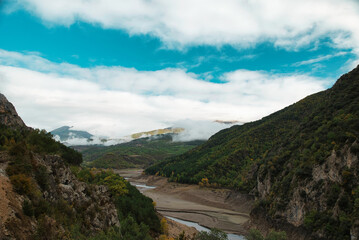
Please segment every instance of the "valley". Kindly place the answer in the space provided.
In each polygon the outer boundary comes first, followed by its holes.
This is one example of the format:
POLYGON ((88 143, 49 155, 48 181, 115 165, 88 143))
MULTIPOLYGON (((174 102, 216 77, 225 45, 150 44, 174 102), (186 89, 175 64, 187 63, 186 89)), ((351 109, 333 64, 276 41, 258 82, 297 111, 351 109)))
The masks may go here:
MULTIPOLYGON (((108 239, 139 240, 204 239, 200 236, 208 232, 199 232, 190 226, 201 226, 230 233, 229 239, 242 239, 243 235, 248 239, 294 239, 298 240, 315 239, 358 239, 359 235, 359 151, 358 132, 359 107, 358 103, 359 67, 342 76, 332 88, 312 95, 292 105, 259 120, 222 130, 214 135, 208 141, 174 142, 171 134, 161 134, 155 137, 140 138, 127 143, 112 146, 68 147, 57 141, 46 131, 27 127, 17 113, 14 107, 4 96, 0 94, 0 160, 2 211, 1 219, 7 219, 5 224, 0 224, 3 236, 13 239, 41 239, 45 232, 54 239, 108 239), (21 223, 24 227, 21 231, 16 227, 21 223)), ((212 229, 209 234, 225 234, 212 229)))
POLYGON ((202 140, 183 142, 174 142, 173 140, 174 134, 169 133, 152 136, 136 139, 129 142, 109 146, 97 145, 74 146, 75 149, 82 153, 84 160, 84 165, 88 167, 121 169, 128 168, 144 168, 149 166, 166 158, 179 155, 205 142, 202 140))
POLYGON ((243 225, 249 220, 249 214, 254 201, 252 196, 237 193, 233 191, 225 189, 216 189, 202 188, 197 185, 191 185, 168 182, 166 178, 158 176, 150 176, 142 174, 143 169, 126 169, 124 170, 115 170, 115 172, 126 178, 133 185, 138 185, 143 194, 151 198, 156 204, 156 210, 163 215, 166 216, 197 223, 208 228, 215 228, 220 229, 228 233, 232 233, 240 235, 244 235, 247 231, 243 225), (141 186, 152 186, 149 188, 141 188, 141 186))

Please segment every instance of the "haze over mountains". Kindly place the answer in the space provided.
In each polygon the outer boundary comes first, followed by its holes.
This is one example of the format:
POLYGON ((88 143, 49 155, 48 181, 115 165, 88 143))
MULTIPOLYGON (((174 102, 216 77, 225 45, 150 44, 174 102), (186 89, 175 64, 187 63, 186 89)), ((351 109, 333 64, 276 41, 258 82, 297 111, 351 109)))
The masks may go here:
POLYGON ((235 124, 243 124, 237 121, 224 121, 220 120, 212 121, 201 121, 185 120, 174 123, 177 127, 170 127, 166 128, 140 132, 118 138, 111 138, 104 136, 97 136, 82 130, 75 130, 73 127, 65 126, 55 129, 51 131, 55 139, 69 146, 84 145, 103 145, 107 146, 119 144, 131 141, 140 138, 153 137, 159 135, 168 134, 172 135, 172 141, 179 142, 185 142, 199 140, 207 140, 212 135, 220 130, 234 125, 235 124))

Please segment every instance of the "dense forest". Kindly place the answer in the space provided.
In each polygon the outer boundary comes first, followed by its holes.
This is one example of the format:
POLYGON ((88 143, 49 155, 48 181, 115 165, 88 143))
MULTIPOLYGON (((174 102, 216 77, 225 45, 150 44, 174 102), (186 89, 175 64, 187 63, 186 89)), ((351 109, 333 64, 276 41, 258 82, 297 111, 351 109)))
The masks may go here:
POLYGON ((174 142, 173 139, 173 133, 166 134, 162 134, 144 138, 137 139, 130 142, 109 146, 75 146, 75 149, 79 150, 83 154, 84 160, 84 165, 88 167, 105 168, 113 168, 117 169, 138 167, 140 168, 147 167, 166 158, 179 155, 203 143, 204 141, 174 142))
POLYGON ((287 221, 297 226, 305 226, 306 231, 316 234, 317 239, 350 239, 350 234, 356 229, 355 225, 359 220, 359 181, 358 164, 359 146, 358 142, 359 130, 359 66, 351 72, 342 76, 332 88, 307 97, 300 101, 260 120, 220 131, 209 139, 206 143, 183 154, 163 161, 146 169, 146 174, 156 174, 168 177, 172 181, 195 184, 199 183, 214 187, 225 187, 256 195, 260 198, 256 208, 262 210, 272 219, 287 221), (303 207, 302 212, 306 217, 293 220, 289 213, 294 203, 303 207), (333 178, 329 175, 331 171, 336 172, 333 178))

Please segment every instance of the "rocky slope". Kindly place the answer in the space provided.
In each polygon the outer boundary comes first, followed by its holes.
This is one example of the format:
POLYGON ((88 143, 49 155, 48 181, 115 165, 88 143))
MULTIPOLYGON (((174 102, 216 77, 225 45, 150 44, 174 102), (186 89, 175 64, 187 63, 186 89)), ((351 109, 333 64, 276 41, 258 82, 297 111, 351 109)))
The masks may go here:
POLYGON ((18 115, 13 105, 8 101, 4 95, 0 93, 0 124, 11 127, 25 127, 26 125, 18 115))
POLYGON ((37 134, 35 130, 28 128, 17 114, 15 107, 0 93, 0 117, 1 135, 7 140, 1 143, 0 160, 0 239, 44 239, 38 234, 46 233, 46 239, 70 239, 68 232, 61 221, 54 216, 62 216, 55 211, 63 211, 74 219, 83 219, 79 226, 84 228, 90 234, 105 230, 111 227, 116 227, 120 226, 118 214, 107 187, 99 185, 90 185, 80 181, 74 176, 68 163, 58 155, 41 154, 33 152, 19 136, 25 132, 33 137, 37 134), (11 136, 11 140, 6 139, 11 136))
MULTIPOLYGON (((79 214, 83 215, 89 232, 95 232, 106 229, 112 226, 120 226, 116 209, 111 199, 107 187, 103 186, 91 186, 78 180, 72 173, 70 169, 59 156, 45 155, 33 155, 32 164, 39 168, 44 167, 48 176, 46 190, 42 189, 39 185, 34 183, 33 190, 39 194, 38 199, 24 195, 18 194, 14 189, 10 179, 6 173, 6 169, 13 157, 3 151, 0 155, 0 187, 1 202, 0 205, 1 210, 0 223, 0 239, 33 239, 36 233, 40 223, 36 218, 24 214, 23 207, 25 202, 38 201, 43 201, 43 204, 63 205, 65 211, 73 211, 73 214, 79 214)), ((65 229, 53 218, 45 214, 41 219, 47 224, 45 227, 51 237, 58 238, 68 239, 65 229)))
POLYGON ((175 181, 191 183, 205 182, 213 186, 227 187, 251 194, 257 197, 257 203, 252 212, 252 225, 267 226, 263 231, 272 227, 286 230, 292 239, 358 239, 359 211, 359 167, 358 163, 359 147, 359 67, 344 75, 328 90, 314 94, 288 107, 258 121, 223 130, 213 136, 204 144, 184 154, 146 169, 147 173, 164 175, 175 181))

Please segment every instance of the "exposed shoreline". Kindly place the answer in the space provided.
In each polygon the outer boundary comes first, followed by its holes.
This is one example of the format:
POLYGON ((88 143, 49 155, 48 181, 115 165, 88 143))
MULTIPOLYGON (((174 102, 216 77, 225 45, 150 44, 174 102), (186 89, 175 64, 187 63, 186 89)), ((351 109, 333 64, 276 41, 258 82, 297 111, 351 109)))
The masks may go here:
POLYGON ((143 194, 153 199, 156 204, 156 208, 158 212, 164 215, 187 221, 194 222, 208 228, 217 228, 230 233, 242 235, 246 234, 247 230, 243 225, 249 221, 249 214, 252 207, 253 201, 250 196, 237 193, 233 191, 225 189, 221 189, 201 188, 196 185, 191 185, 168 182, 166 178, 157 176, 150 176, 141 174, 143 169, 131 170, 114 170, 122 176, 128 178, 131 183, 136 184, 144 184, 150 186, 157 186, 153 189, 143 189, 143 194))

